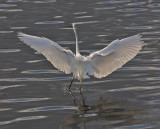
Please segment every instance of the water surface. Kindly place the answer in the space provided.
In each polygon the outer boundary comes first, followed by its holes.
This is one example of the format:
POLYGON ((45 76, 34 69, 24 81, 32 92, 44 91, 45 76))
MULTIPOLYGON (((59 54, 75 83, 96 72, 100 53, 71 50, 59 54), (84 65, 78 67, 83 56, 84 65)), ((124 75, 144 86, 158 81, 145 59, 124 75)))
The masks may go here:
POLYGON ((156 0, 107 0, 103 1, 95 0, 90 1, 74 0, 67 1, 63 0, 1 0, 0 3, 0 89, 0 129, 54 129, 112 129, 160 129, 160 50, 160 19, 159 15, 160 9, 160 1, 156 0), (78 79, 74 81, 71 93, 65 90, 70 82, 72 75, 66 75, 62 72, 56 69, 40 54, 36 52, 21 42, 17 37, 17 32, 20 31, 28 34, 46 37, 55 41, 65 48, 68 48, 75 52, 75 37, 70 24, 74 22, 80 24, 82 29, 78 29, 80 53, 87 55, 106 46, 112 41, 116 39, 121 39, 138 33, 142 33, 145 44, 142 50, 135 58, 107 77, 100 79, 93 78, 83 81, 83 91, 81 95, 77 90, 79 84, 78 79))

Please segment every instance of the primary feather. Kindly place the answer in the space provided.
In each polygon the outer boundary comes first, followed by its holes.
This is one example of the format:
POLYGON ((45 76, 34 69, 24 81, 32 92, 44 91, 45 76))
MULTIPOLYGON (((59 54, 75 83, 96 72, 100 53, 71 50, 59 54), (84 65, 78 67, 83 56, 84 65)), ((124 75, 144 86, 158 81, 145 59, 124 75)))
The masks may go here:
POLYGON ((44 55, 47 59, 49 61, 58 69, 59 69, 67 74, 71 73, 73 68, 72 65, 74 57, 74 55, 71 50, 67 50, 62 47, 55 42, 52 41, 46 38, 42 37, 33 36, 19 32, 18 35, 19 39, 32 48, 44 55))
POLYGON ((87 57, 89 61, 89 64, 95 66, 92 70, 95 77, 100 78, 104 77, 110 74, 117 69, 121 67, 127 62, 136 56, 139 51, 141 50, 143 43, 143 41, 141 41, 141 35, 139 34, 120 40, 116 40, 112 42, 106 47, 99 51, 97 51, 91 54, 87 57))

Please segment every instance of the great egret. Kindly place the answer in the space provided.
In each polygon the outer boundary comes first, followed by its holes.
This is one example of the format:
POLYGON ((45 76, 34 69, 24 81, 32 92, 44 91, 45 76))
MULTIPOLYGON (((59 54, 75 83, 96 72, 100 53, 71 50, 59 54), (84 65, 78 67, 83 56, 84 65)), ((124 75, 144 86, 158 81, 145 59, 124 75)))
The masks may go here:
POLYGON ((127 62, 136 56, 137 54, 141 49, 143 45, 143 41, 141 41, 141 35, 139 34, 126 38, 119 40, 120 39, 115 40, 112 42, 106 47, 98 51, 96 51, 92 53, 88 56, 82 56, 79 51, 78 42, 78 36, 76 32, 76 27, 81 28, 76 23, 72 23, 73 29, 75 34, 76 42, 76 54, 72 54, 74 53, 70 50, 67 50, 62 47, 55 42, 43 37, 39 37, 26 34, 19 32, 18 35, 19 39, 32 48, 41 53, 53 64, 53 66, 67 74, 73 73, 73 78, 68 89, 70 89, 72 84, 72 82, 75 77, 80 80, 80 85, 79 89, 81 90, 81 87, 82 79, 86 78, 90 78, 89 77, 88 75, 92 75, 97 78, 100 78, 105 77, 110 74, 117 69, 121 67, 127 62))

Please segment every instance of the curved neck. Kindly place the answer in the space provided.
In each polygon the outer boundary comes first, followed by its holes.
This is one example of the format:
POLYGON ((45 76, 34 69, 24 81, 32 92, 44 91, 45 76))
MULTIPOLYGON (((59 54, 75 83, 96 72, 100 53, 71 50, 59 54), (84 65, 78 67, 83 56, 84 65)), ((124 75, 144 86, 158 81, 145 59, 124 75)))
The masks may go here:
POLYGON ((79 52, 78 41, 78 37, 75 26, 73 26, 74 34, 75 32, 76 44, 76 55, 81 54, 79 52))

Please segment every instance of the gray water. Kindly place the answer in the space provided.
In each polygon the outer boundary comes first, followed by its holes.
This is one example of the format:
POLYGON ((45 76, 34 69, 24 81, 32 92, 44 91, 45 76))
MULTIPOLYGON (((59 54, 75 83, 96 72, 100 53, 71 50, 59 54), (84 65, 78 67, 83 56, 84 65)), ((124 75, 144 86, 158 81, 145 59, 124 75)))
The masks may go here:
POLYGON ((0 129, 90 129, 160 129, 160 37, 160 0, 109 0, 104 1, 94 0, 14 0, 0 0, 0 129), (42 55, 37 53, 19 40, 16 35, 18 31, 33 35, 42 36, 46 37, 57 42, 62 46, 70 49, 75 53, 75 38, 72 28, 70 27, 73 22, 79 23, 82 28, 78 30, 80 45, 80 52, 85 55, 97 50, 101 49, 107 45, 112 41, 116 39, 121 39, 138 33, 142 33, 145 45, 138 55, 132 60, 105 78, 97 79, 93 77, 83 82, 83 90, 82 95, 76 91, 79 85, 78 80, 75 80, 72 87, 72 94, 65 90, 71 81, 72 75, 66 75, 53 67, 42 55))

